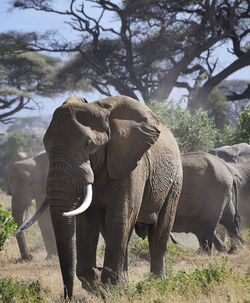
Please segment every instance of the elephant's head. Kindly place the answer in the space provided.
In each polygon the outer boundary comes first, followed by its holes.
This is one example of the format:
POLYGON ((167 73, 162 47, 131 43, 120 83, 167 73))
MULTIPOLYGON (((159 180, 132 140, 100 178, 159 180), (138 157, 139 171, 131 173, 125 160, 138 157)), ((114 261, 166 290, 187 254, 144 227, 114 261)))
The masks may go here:
MULTIPOLYGON (((136 166, 143 155, 157 139, 160 133, 158 128, 159 122, 146 106, 135 100, 124 96, 108 98, 88 104, 76 97, 69 98, 55 112, 44 138, 44 145, 49 157, 49 172, 47 182, 47 196, 57 243, 58 252, 66 293, 70 297, 72 293, 74 270, 74 219, 72 215, 86 209, 91 202, 91 185, 95 183, 101 170, 107 178, 112 179, 121 178, 129 174, 136 166), (88 191, 87 198, 80 207, 81 201, 88 191)), ((98 190, 96 184, 94 189, 98 190)))

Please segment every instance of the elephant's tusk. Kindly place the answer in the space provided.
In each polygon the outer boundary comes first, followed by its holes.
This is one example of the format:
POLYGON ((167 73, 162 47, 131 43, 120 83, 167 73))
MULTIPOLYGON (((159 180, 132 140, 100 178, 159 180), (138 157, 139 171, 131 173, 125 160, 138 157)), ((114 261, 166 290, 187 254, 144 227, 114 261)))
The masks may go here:
POLYGON ((31 207, 29 206, 25 214, 25 218, 23 224, 27 222, 30 216, 30 213, 31 207))
POLYGON ((86 194, 85 199, 79 208, 76 209, 72 211, 66 212, 63 213, 63 216, 74 216, 83 213, 90 205, 92 201, 92 194, 93 196, 92 185, 90 184, 87 185, 87 190, 86 194))
POLYGON ((36 212, 28 221, 23 223, 13 234, 14 235, 16 235, 22 231, 23 231, 29 227, 38 220, 43 213, 44 213, 48 206, 48 200, 46 197, 42 204, 36 212))

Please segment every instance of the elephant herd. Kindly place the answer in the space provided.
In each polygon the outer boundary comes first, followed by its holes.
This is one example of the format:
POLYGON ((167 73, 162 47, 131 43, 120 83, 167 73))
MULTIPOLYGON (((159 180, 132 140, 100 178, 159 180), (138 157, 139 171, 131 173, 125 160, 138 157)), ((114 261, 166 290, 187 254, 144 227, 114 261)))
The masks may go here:
POLYGON ((148 237, 150 256, 150 271, 157 276, 164 276, 164 259, 167 242, 171 232, 191 232, 197 236, 201 251, 211 254, 212 244, 220 251, 226 251, 226 247, 215 231, 219 223, 225 226, 231 241, 231 252, 243 244, 239 229, 240 218, 249 228, 250 208, 248 201, 250 186, 250 146, 244 143, 231 147, 218 148, 208 153, 199 152, 186 154, 181 156, 175 139, 169 130, 158 120, 147 106, 129 97, 121 96, 103 99, 88 104, 84 98, 69 97, 55 112, 44 138, 45 151, 29 159, 23 159, 10 164, 6 179, 8 193, 12 195, 12 213, 19 227, 16 235, 22 259, 32 259, 27 247, 23 231, 33 223, 37 218, 48 257, 58 254, 64 285, 64 298, 72 298, 75 272, 86 290, 97 293, 106 284, 126 283, 128 276, 128 243, 134 230, 140 238, 148 237), (96 254, 98 239, 101 233, 105 241, 105 255, 102 269, 96 267, 96 254), (30 219, 24 219, 24 213, 28 214, 32 199, 36 201, 37 213, 30 219))

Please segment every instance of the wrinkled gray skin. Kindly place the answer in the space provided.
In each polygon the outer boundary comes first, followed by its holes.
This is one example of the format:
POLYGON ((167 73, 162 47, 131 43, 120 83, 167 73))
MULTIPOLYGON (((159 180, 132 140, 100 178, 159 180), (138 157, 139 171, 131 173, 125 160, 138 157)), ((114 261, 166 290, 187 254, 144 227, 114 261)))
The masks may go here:
POLYGON ((44 138, 44 144, 49 157, 49 171, 47 183, 47 195, 53 224, 64 285, 65 297, 72 298, 75 267, 75 243, 77 260, 76 269, 77 276, 81 281, 83 287, 92 292, 99 292, 106 283, 116 284, 127 281, 127 249, 129 240, 136 223, 146 225, 149 240, 151 261, 150 271, 157 276, 164 275, 164 260, 166 245, 173 223, 178 199, 182 184, 182 173, 181 160, 177 144, 172 134, 164 127, 147 107, 134 99, 125 96, 111 97, 88 104, 84 103, 81 98, 73 97, 66 100, 63 105, 56 110, 44 138), (80 197, 84 196, 85 189, 87 184, 93 184, 93 199, 90 207, 83 213, 74 217, 65 217, 61 214, 76 209, 80 197), (101 231, 106 243, 104 262, 102 269, 96 267, 96 253, 98 238, 101 231))
POLYGON ((241 226, 245 227, 250 228, 250 199, 249 201, 250 193, 250 183, 249 179, 250 165, 250 145, 246 143, 242 143, 229 146, 225 146, 209 151, 213 154, 232 164, 232 172, 234 175, 236 181, 239 188, 239 213, 241 217, 241 226))
POLYGON ((238 200, 239 200, 238 204, 238 208, 239 214, 241 218, 241 222, 240 222, 242 227, 250 228, 250 160, 240 163, 228 163, 229 167, 232 168, 233 175, 237 183, 238 191, 238 200))
POLYGON ((183 185, 177 209, 174 225, 172 231, 175 232, 189 232, 194 233, 197 237, 200 245, 200 249, 206 253, 211 254, 212 242, 215 244, 217 249, 221 251, 226 249, 219 239, 214 233, 218 223, 224 225, 228 232, 232 243, 231 251, 235 249, 239 244, 243 242, 239 233, 237 218, 234 205, 235 201, 235 189, 233 176, 226 162, 208 153, 199 153, 189 153, 182 156, 183 174, 183 185))
MULTIPOLYGON (((32 200, 35 199, 36 207, 38 209, 42 203, 45 197, 47 175, 48 173, 48 158, 46 152, 44 151, 35 156, 35 157, 12 162, 8 169, 6 178, 7 194, 12 195, 12 214, 18 227, 23 223, 24 214, 31 205, 32 200)), ((54 235, 51 221, 48 209, 45 214, 37 221, 40 229, 47 253, 47 258, 57 254, 54 235)), ((32 256, 28 249, 24 234, 24 231, 16 235, 17 240, 22 260, 31 260, 32 256)))
POLYGON ((235 163, 239 163, 247 161, 250 161, 250 145, 246 143, 239 143, 241 144, 237 144, 230 146, 223 146, 209 151, 209 153, 210 153, 217 156, 221 158, 227 162, 235 163))

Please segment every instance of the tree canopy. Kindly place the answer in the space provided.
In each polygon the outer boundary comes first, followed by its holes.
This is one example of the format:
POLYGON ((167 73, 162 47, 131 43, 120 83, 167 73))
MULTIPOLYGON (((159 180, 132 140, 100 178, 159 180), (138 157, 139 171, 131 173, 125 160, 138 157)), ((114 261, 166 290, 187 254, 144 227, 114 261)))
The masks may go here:
POLYGON ((1 111, 0 116, 0 122, 7 123, 11 121, 14 114, 23 109, 33 109, 39 106, 39 101, 38 103, 33 95, 47 96, 51 95, 53 88, 51 76, 60 62, 58 58, 47 56, 37 53, 27 53, 19 54, 14 53, 10 54, 4 54, 0 55, 0 107, 1 111))
MULTIPOLYGON (((191 110, 197 109, 205 103, 209 93, 225 79, 239 69, 250 65, 249 25, 250 9, 250 2, 246 0, 199 0, 189 1, 179 0, 175 1, 167 0, 125 0, 121 1, 91 0, 87 1, 71 0, 66 8, 61 9, 53 0, 11 0, 12 6, 19 9, 28 9, 61 15, 72 29, 79 33, 79 40, 75 42, 62 40, 54 33, 28 33, 16 35, 12 33, 4 33, 10 44, 15 44, 14 49, 34 51, 72 52, 74 56, 69 61, 60 74, 61 79, 65 79, 65 75, 71 74, 74 84, 81 77, 86 77, 97 91, 107 96, 111 94, 111 89, 115 89, 118 93, 127 95, 147 102, 152 99, 160 100, 167 99, 174 88, 185 88, 187 92, 188 106, 191 110), (223 55, 215 55, 215 50, 223 45, 228 45, 228 52, 234 55, 234 61, 226 66, 222 66, 223 55), (89 8, 91 4, 95 8, 95 13, 91 15, 89 8)), ((239 100, 250 97, 250 87, 248 86, 239 94, 233 93, 226 96, 227 100, 239 100)), ((5 52, 5 46, 0 46, 0 52, 5 52)))

